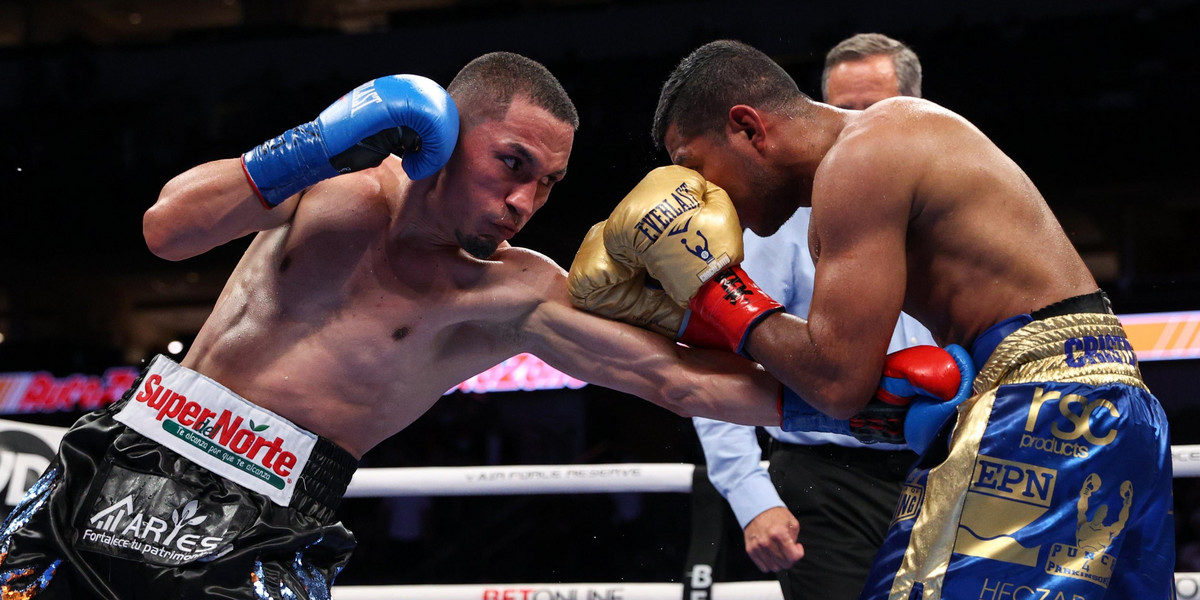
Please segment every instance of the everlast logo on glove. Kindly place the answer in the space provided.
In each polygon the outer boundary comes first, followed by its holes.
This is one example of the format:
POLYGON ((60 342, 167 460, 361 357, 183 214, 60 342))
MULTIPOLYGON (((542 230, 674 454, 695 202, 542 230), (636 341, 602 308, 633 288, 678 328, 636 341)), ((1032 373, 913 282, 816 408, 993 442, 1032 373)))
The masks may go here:
POLYGON ((297 475, 302 471, 315 444, 316 436, 297 427, 288 421, 241 398, 214 381, 160 356, 154 359, 143 379, 141 388, 116 415, 117 420, 197 464, 242 486, 267 496, 282 506, 289 505, 297 475))
POLYGON ((352 92, 350 115, 352 117, 360 110, 364 107, 370 104, 382 104, 383 100, 375 89, 374 80, 355 88, 352 92))
MULTIPOLYGON (((687 344, 723 348, 742 353, 750 329, 767 314, 781 310, 781 305, 771 300, 736 266, 743 259, 742 230, 732 199, 719 186, 707 181, 697 172, 677 165, 655 168, 619 203, 603 226, 603 246, 607 254, 597 255, 603 261, 610 260, 619 267, 608 272, 633 273, 639 286, 646 279, 654 279, 677 306, 690 308, 693 315, 683 333, 672 327, 668 333, 687 344), (718 281, 717 273, 726 273, 718 281)), ((578 282, 585 278, 609 278, 609 273, 582 268, 578 262, 572 266, 571 278, 578 282)), ((609 315, 641 326, 646 323, 625 314, 609 315)), ((588 310, 603 312, 608 309, 589 303, 588 310)))
MULTIPOLYGON (((680 216, 701 207, 696 195, 688 187, 687 183, 683 182, 669 196, 661 201, 646 213, 644 217, 634 225, 645 236, 650 244, 655 242, 672 222, 680 216)), ((682 231, 687 231, 687 222, 684 222, 682 231)), ((676 234, 681 232, 672 229, 671 234, 676 234)))

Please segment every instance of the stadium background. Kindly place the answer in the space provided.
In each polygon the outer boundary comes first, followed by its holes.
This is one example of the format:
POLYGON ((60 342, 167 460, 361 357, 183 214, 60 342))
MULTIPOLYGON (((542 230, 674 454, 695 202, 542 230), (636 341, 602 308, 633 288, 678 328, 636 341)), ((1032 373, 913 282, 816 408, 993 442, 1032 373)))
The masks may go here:
MULTIPOLYGON (((567 178, 515 243, 541 251, 566 266, 584 233, 649 169, 664 162, 647 135, 659 87, 672 66, 693 47, 717 38, 740 38, 773 56, 815 97, 825 49, 852 33, 875 30, 903 40, 918 52, 925 70, 924 95, 972 120, 1031 175, 1121 314, 1200 309, 1200 257, 1195 240, 1200 212, 1196 117, 1190 103, 1200 93, 1200 2, 1178 0, 1014 1, 987 7, 955 2, 701 2, 569 0, 502 2, 487 0, 24 0, 0 3, 0 373, 44 372, 58 378, 133 365, 195 334, 248 239, 178 264, 159 260, 145 250, 140 217, 169 177, 205 160, 232 156, 315 115, 338 96, 367 79, 391 73, 418 73, 445 84, 468 59, 493 49, 519 52, 541 61, 559 77, 579 108, 582 122, 567 178)), ((341 516, 360 538, 360 549, 338 583, 449 583, 503 581, 678 581, 688 542, 688 498, 679 494, 600 494, 501 498, 404 498, 347 500, 341 516)), ((689 421, 633 398, 589 385, 577 390, 451 394, 411 428, 366 455, 364 467, 651 462, 703 462, 689 421)), ((1171 416, 1173 444, 1197 444, 1199 362, 1194 359, 1143 363, 1143 373, 1171 416)), ((1181 571, 1200 571, 1200 487, 1177 479, 1176 498, 1181 571)), ((81 414, 77 409, 0 416, 33 423, 67 425, 81 414)), ((728 555, 730 576, 758 577, 736 544, 728 555)))

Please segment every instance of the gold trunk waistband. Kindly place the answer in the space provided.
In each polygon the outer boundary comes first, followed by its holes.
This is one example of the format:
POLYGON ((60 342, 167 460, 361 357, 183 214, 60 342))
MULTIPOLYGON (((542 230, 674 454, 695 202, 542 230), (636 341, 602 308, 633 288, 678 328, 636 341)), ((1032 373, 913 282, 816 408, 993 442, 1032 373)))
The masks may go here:
POLYGON ((1100 385, 1107 383, 1120 383, 1145 388, 1134 353, 1116 316, 1110 314, 1080 313, 1033 321, 1008 336, 999 344, 975 379, 974 390, 977 395, 1001 385, 1047 380, 1100 385))

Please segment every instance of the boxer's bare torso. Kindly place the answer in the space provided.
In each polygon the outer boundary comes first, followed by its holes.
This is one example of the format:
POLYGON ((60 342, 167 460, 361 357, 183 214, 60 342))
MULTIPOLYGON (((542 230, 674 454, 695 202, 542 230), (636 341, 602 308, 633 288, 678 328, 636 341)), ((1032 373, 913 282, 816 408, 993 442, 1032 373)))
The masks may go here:
POLYGON ((377 173, 351 174, 315 188, 303 199, 291 224, 258 234, 238 265, 183 364, 216 379, 245 397, 339 443, 357 455, 411 423, 454 385, 521 351, 519 320, 546 299, 547 288, 562 281, 556 266, 532 252, 505 246, 489 260, 476 259, 457 247, 423 244, 395 231, 405 229, 387 209, 387 198, 347 196, 345 189, 355 178, 373 178, 377 173), (312 206, 336 203, 336 217, 312 206), (319 194, 337 195, 325 200, 319 194))
POLYGON ((891 259, 876 263, 906 274, 903 309, 926 325, 942 343, 970 344, 985 329, 1005 318, 1028 312, 1069 297, 1096 291, 1097 285, 1033 182, 1019 167, 975 127, 957 115, 930 102, 912 98, 892 98, 862 112, 846 113, 846 125, 817 169, 813 185, 811 242, 814 258, 834 245, 844 258, 850 245, 837 246, 837 240, 900 237, 891 259))
POLYGON ((724 133, 683 137, 673 124, 666 132, 665 143, 674 163, 694 169, 729 192, 744 225, 760 235, 772 235, 799 206, 811 206, 810 246, 817 263, 812 304, 807 321, 783 313, 769 316, 752 332, 747 348, 767 369, 825 413, 846 418, 861 410, 876 382, 894 325, 902 309, 921 321, 942 344, 970 345, 979 334, 1000 320, 1098 289, 1095 282, 1033 183, 1020 168, 968 121, 934 104, 917 98, 890 98, 862 111, 847 111, 803 99, 801 117, 735 105, 724 133))

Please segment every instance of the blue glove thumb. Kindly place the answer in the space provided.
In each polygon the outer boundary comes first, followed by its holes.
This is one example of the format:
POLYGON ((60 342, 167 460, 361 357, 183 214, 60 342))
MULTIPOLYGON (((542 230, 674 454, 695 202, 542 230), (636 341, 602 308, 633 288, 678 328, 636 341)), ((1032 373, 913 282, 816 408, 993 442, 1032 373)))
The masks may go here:
POLYGON ((953 358, 960 372, 961 379, 957 393, 953 398, 946 400, 922 394, 915 395, 905 420, 904 427, 905 438, 910 448, 920 454, 924 454, 939 431, 952 415, 956 414, 958 406, 973 394, 973 384, 976 373, 974 364, 968 352, 959 345, 951 344, 944 348, 953 358))

